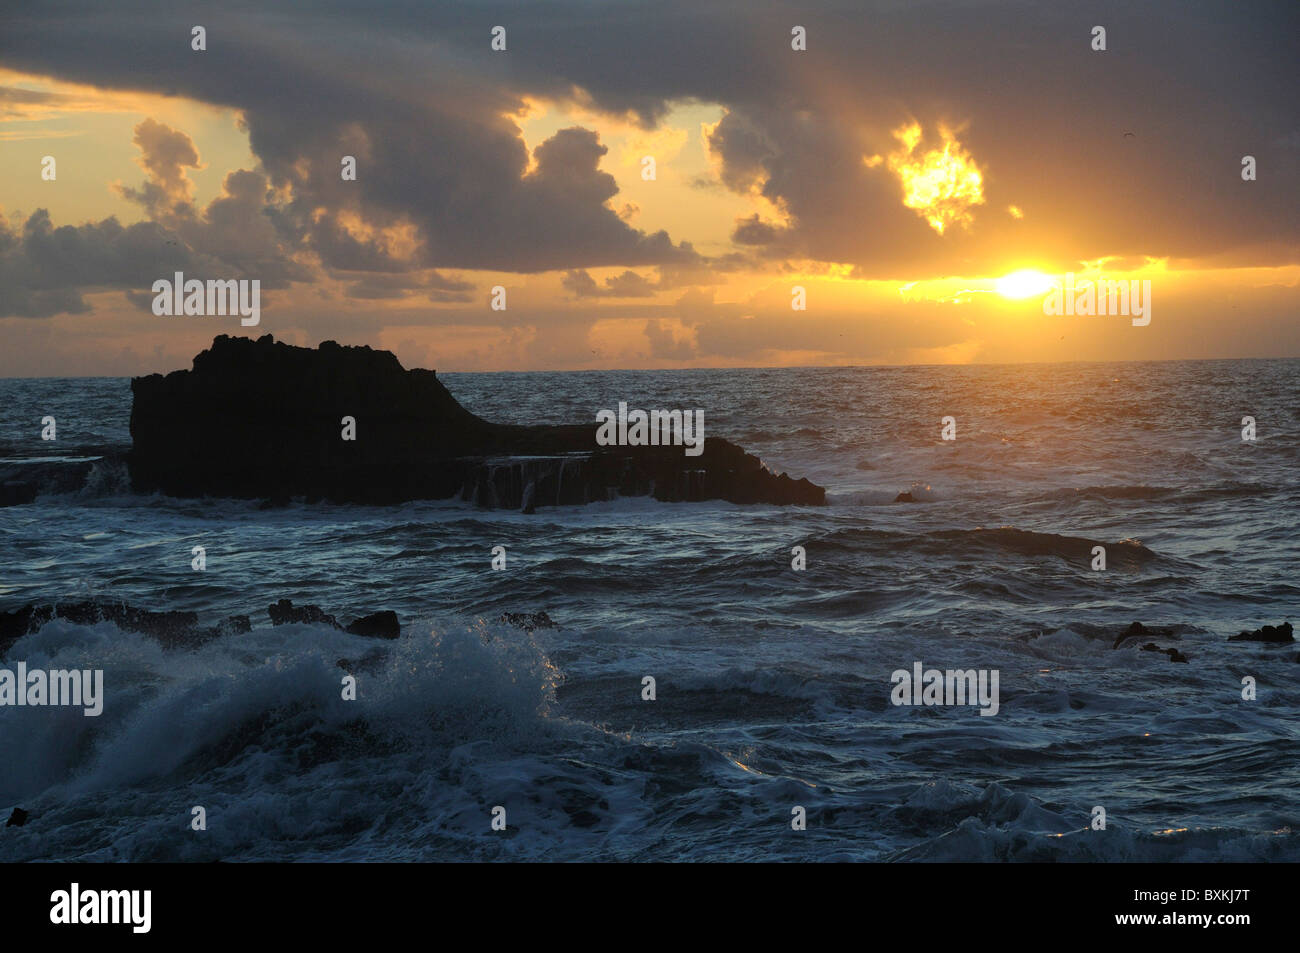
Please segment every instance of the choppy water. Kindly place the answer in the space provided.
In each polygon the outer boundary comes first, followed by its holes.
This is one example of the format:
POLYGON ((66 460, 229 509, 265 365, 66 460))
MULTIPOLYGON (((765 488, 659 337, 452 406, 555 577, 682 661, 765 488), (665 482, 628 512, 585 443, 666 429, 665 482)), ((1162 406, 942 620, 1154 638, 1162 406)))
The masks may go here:
MULTIPOLYGON (((829 506, 814 508, 656 503, 643 498, 521 515, 433 501, 379 509, 129 496, 120 468, 102 464, 87 487, 0 510, 0 609, 92 593, 151 609, 195 609, 204 621, 247 612, 259 628, 188 651, 166 651, 144 636, 56 620, 13 646, 4 665, 105 668, 108 699, 99 719, 71 710, 0 708, 0 812, 19 804, 34 815, 25 827, 0 829, 0 859, 959 859, 1300 860, 1298 646, 1226 644, 1227 635, 1296 617, 1300 491, 1300 362, 1282 360, 1018 366, 443 375, 453 394, 482 417, 520 422, 575 422, 605 407, 704 408, 707 435, 733 438, 774 468, 827 485, 829 506), (1001 711, 890 705, 892 671, 925 667, 999 670, 1001 711), (343 618, 391 607, 405 624, 398 643, 378 643, 312 625, 270 628, 264 608, 279 597, 318 604, 343 618), (1174 627, 1188 665, 1112 641, 1131 621, 1174 627), (381 649, 359 672, 359 700, 342 702, 336 660, 381 649), (546 610, 561 627, 528 634, 495 622, 503 612, 546 610), (190 832, 190 806, 207 807, 209 831, 190 832), (1107 831, 1087 830, 1093 806, 1106 807, 1107 831), (507 807, 507 831, 489 830, 492 806, 507 807), (207 572, 190 569, 191 546, 207 547, 207 572), (957 418, 957 441, 938 439, 942 416, 957 418), (492 546, 507 546, 507 570, 490 570, 492 546), (1258 441, 1241 441, 1244 415, 1258 419, 1258 441), (1095 544, 1107 547, 1107 571, 1089 568, 1095 544), (790 830, 793 806, 807 808, 807 831, 790 830), (790 569, 794 545, 807 548, 807 571, 790 569), (644 675, 657 679, 657 701, 641 700, 644 675), (1241 699, 1244 675, 1258 679, 1258 699, 1241 699), (921 503, 891 503, 905 489, 921 503)), ((127 380, 0 381, 0 459, 93 455, 129 443, 127 380), (43 415, 57 417, 59 441, 39 441, 43 415)))

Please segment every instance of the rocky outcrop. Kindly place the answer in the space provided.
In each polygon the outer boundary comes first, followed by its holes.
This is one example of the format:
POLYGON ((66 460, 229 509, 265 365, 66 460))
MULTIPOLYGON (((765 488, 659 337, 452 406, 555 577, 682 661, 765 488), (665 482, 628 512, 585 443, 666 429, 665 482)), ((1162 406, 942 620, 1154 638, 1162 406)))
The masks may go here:
POLYGON ((767 470, 758 459, 723 438, 707 436, 700 456, 685 456, 682 446, 604 447, 596 445, 596 422, 562 426, 517 426, 487 422, 461 407, 431 370, 404 369, 392 353, 325 342, 317 349, 294 347, 265 336, 257 340, 220 336, 194 360, 192 369, 134 379, 129 467, 134 490, 188 497, 203 495, 284 500, 294 497, 375 504, 456 497, 485 506, 524 509, 648 494, 662 501, 726 500, 737 503, 822 504, 824 488, 767 470), (355 440, 343 440, 343 417, 355 420, 355 440))
POLYGON ((399 637, 401 632, 399 620, 395 612, 386 610, 367 615, 356 620, 350 624, 345 629, 348 633, 364 637, 388 639, 395 639, 399 637))
MULTIPOLYGON (((152 611, 140 609, 121 602, 100 599, 73 601, 41 605, 29 604, 14 610, 0 612, 0 658, 19 639, 57 618, 86 626, 110 621, 122 630, 139 633, 154 639, 167 648, 193 648, 220 637, 249 633, 252 628, 248 615, 232 615, 215 625, 200 626, 197 613, 186 611, 152 611)), ((373 613, 359 618, 345 627, 315 604, 295 607, 290 600, 281 599, 266 610, 273 625, 293 623, 314 623, 342 629, 351 634, 370 638, 397 639, 400 634, 400 623, 395 612, 388 610, 373 613)))
POLYGON ((400 636, 400 624, 396 613, 390 610, 379 611, 359 618, 345 627, 338 622, 335 616, 325 613, 318 605, 310 604, 295 606, 289 599, 281 599, 267 608, 268 616, 274 626, 295 623, 319 624, 342 629, 351 634, 372 638, 395 639, 400 636))
MULTIPOLYGON (((1144 626, 1140 621, 1135 621, 1116 637, 1111 649, 1118 649, 1131 640, 1146 638, 1160 638, 1176 640, 1180 638, 1173 628, 1144 626)), ((1161 647, 1152 641, 1140 646, 1141 651, 1154 652, 1167 655, 1172 663, 1187 663, 1189 658, 1175 647, 1161 647)))
POLYGON ((197 613, 180 611, 153 612, 132 607, 123 603, 93 600, 83 600, 43 605, 30 604, 8 612, 0 612, 0 654, 29 631, 35 631, 57 617, 84 626, 110 621, 123 630, 137 632, 150 636, 164 645, 197 644, 222 634, 219 629, 199 629, 197 613))
POLYGON ((1153 643, 1148 643, 1141 647, 1142 651, 1156 652, 1166 654, 1172 662, 1179 663, 1185 663, 1188 661, 1186 656, 1177 649, 1172 647, 1160 647, 1153 643))
POLYGON ((276 603, 268 606, 267 612, 273 626, 296 623, 313 624, 321 624, 336 628, 341 627, 334 616, 326 613, 318 606, 311 604, 295 607, 290 599, 281 599, 276 603))
POLYGON ((1229 637, 1228 642, 1259 642, 1275 644, 1288 644, 1294 641, 1292 623, 1287 622, 1277 626, 1265 625, 1259 629, 1251 631, 1242 631, 1237 635, 1229 637))
POLYGON ((1172 628, 1149 627, 1145 626, 1139 621, 1134 621, 1130 626, 1117 636, 1112 648, 1117 650, 1122 644, 1131 639, 1146 638, 1160 638, 1175 639, 1179 637, 1172 628))
POLYGON ((48 459, 35 457, 12 460, 0 464, 0 507, 29 504, 42 494, 57 494, 77 492, 84 487, 97 461, 93 459, 70 459, 63 457, 48 459))
POLYGON ((19 505, 33 502, 36 498, 38 490, 37 484, 31 481, 7 480, 0 484, 0 506, 6 506, 19 505))

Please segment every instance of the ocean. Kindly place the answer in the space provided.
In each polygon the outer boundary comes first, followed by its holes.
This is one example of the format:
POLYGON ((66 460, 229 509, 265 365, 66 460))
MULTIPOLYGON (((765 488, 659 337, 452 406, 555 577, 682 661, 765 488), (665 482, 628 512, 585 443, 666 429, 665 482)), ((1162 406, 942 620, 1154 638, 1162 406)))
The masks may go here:
POLYGON ((253 631, 170 650, 142 634, 55 619, 13 644, 0 666, 104 669, 104 711, 94 718, 75 708, 0 707, 0 812, 27 810, 26 825, 0 829, 0 860, 1165 861, 1300 860, 1300 668, 1296 646, 1226 641, 1237 632, 1294 619, 1300 599, 1300 360, 1145 363, 439 374, 457 400, 487 420, 522 423, 592 422, 601 407, 703 408, 706 435, 731 438, 776 470, 826 486, 826 507, 669 503, 633 498, 519 514, 445 500, 381 507, 133 496, 119 455, 130 445, 128 379, 0 380, 0 468, 47 480, 35 502, 0 508, 0 610, 76 597, 121 600, 141 609, 193 609, 205 623, 248 613, 253 631), (925 668, 997 672, 1000 704, 992 717, 971 705, 893 705, 894 672, 925 668), (403 634, 389 643, 310 623, 271 627, 265 607, 284 597, 345 618, 395 609, 403 634), (526 632, 500 617, 542 611, 557 625, 526 632), (97 462, 71 486, 56 474, 90 457, 97 462), (1114 645, 1134 620, 1159 634, 1114 645), (56 418, 57 440, 40 440, 44 416, 56 418), (356 677, 356 700, 342 699, 343 674, 356 677), (206 570, 192 569, 192 547, 205 547, 206 570), (941 419, 951 416, 956 440, 941 440, 941 419), (192 830, 193 808, 204 807, 206 830, 192 830))

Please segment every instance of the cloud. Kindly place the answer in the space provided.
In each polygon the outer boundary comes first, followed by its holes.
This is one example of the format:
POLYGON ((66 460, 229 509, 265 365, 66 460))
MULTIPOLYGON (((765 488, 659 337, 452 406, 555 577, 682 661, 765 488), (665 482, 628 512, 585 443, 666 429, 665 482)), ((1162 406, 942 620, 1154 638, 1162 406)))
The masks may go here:
POLYGON ((0 86, 0 119, 6 120, 31 118, 33 114, 40 115, 63 98, 57 94, 43 91, 37 91, 8 86, 0 86))
POLYGON ((197 259, 187 248, 169 244, 168 231, 153 222, 139 223, 124 227, 114 218, 84 225, 55 227, 44 209, 34 212, 19 228, 0 218, 0 316, 42 318, 61 313, 83 313, 90 310, 82 295, 88 291, 147 287, 158 275, 191 268, 197 259))
POLYGON ((118 191, 127 199, 143 206, 150 217, 156 220, 185 214, 186 208, 192 204, 194 191, 193 186, 186 172, 187 168, 201 168, 198 152, 191 139, 184 133, 148 118, 136 127, 133 141, 140 149, 142 154, 137 161, 149 176, 141 190, 119 185, 118 191))
POLYGON ((732 235, 732 240, 741 245, 768 246, 776 244, 782 236, 782 229, 760 220, 759 215, 756 213, 749 217, 738 220, 732 235))
MULTIPOLYGON (((136 130, 147 182, 122 192, 147 210, 152 223, 123 229, 112 220, 60 230, 35 217, 7 232, 0 313, 42 314, 85 307, 78 288, 125 287, 174 258, 288 281, 344 275, 352 296, 462 300, 473 288, 440 285, 443 271, 564 272, 564 287, 577 298, 634 297, 756 264, 775 270, 792 260, 852 265, 855 277, 903 279, 997 273, 1024 256, 1064 270, 1081 258, 1153 256, 1183 262, 1279 263, 1300 261, 1293 192, 1300 170, 1291 45, 1300 17, 1293 2, 1266 0, 1226 17, 1220 4, 1100 2, 1088 17, 1107 24, 1111 50, 1093 53, 1087 23, 1056 5, 947 0, 873 6, 840 0, 801 4, 809 50, 789 49, 790 13, 737 0, 628 2, 603 8, 598 18, 579 0, 519 4, 319 1, 295 6, 293 16, 244 0, 213 9, 179 4, 164 17, 144 1, 29 4, 0 32, 0 59, 13 69, 128 93, 145 88, 240 111, 258 167, 227 175, 222 197, 196 210, 187 173, 202 161, 188 136, 151 119, 136 130), (645 143, 676 144, 659 124, 676 102, 718 103, 725 114, 705 132, 718 187, 751 199, 760 210, 735 223, 734 249, 697 253, 689 236, 634 228, 608 165, 617 165, 595 127, 559 128, 529 151, 518 122, 530 100, 568 102, 642 127, 645 143), (907 193, 887 164, 863 161, 898 149, 892 131, 914 121, 926 130, 948 126, 981 174, 984 203, 962 207, 963 226, 938 231, 906 204, 907 193), (87 246, 88 264, 48 271, 53 233, 87 246), (177 22, 207 25, 208 52, 194 53, 177 22), (488 26, 500 21, 509 27, 509 53, 490 51, 488 26), (1259 160, 1260 180, 1244 184, 1237 173, 1245 153, 1259 160), (342 155, 358 157, 357 180, 340 179, 342 155), (171 234, 185 246, 164 256, 151 244, 171 234), (621 276, 596 282, 586 271, 622 268, 621 276), (1004 212, 1010 204, 1030 212, 1021 220, 1004 212), (28 262, 48 269, 24 278, 28 262), (656 269, 654 281, 631 269, 656 269)), ((41 95, 6 87, 0 108, 23 112, 51 106, 41 95)))
POLYGON ((242 169, 226 175, 222 193, 200 211, 193 204, 193 188, 185 169, 199 167, 199 155, 188 135, 148 118, 136 127, 135 142, 142 152, 139 162, 149 175, 139 188, 119 186, 120 194, 143 207, 150 220, 123 227, 115 217, 76 226, 55 226, 44 208, 35 212, 19 228, 0 217, 0 315, 36 318, 90 311, 83 295, 117 288, 128 292, 128 300, 139 307, 142 293, 157 279, 181 271, 192 277, 257 278, 266 289, 287 287, 291 282, 309 280, 314 272, 294 259, 269 215, 273 201, 263 174, 242 169))
POLYGON ((445 303, 470 301, 475 286, 469 282, 448 278, 434 271, 424 273, 388 274, 369 274, 348 286, 345 293, 348 297, 360 299, 405 299, 416 293, 422 292, 431 301, 445 303))
POLYGON ((689 337, 678 338, 666 322, 660 319, 654 319, 646 322, 644 333, 649 342, 652 357, 674 360, 688 360, 695 356, 697 350, 689 337))
POLYGON ((606 278, 603 287, 596 282, 586 270, 571 270, 566 273, 562 280, 562 286, 576 298, 593 298, 598 297, 621 298, 640 298, 651 297, 663 286, 631 270, 626 270, 620 274, 606 278))

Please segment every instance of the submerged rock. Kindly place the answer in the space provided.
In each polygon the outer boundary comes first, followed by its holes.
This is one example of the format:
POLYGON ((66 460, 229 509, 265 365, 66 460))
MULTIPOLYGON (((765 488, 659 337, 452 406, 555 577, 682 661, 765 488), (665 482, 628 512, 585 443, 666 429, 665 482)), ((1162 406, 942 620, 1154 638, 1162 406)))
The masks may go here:
POLYGON ((267 611, 273 625, 277 626, 292 623, 320 624, 340 629, 357 636, 388 639, 397 639, 401 632, 398 615, 392 610, 382 610, 359 618, 345 627, 339 623, 335 616, 327 613, 317 605, 311 604, 296 607, 289 599, 281 599, 276 603, 267 607, 267 611))
POLYGON ((289 599, 281 599, 276 603, 267 607, 268 616, 274 626, 295 623, 322 624, 337 628, 341 628, 335 617, 326 613, 318 606, 311 604, 295 607, 289 599))
POLYGON ((647 494, 663 501, 725 500, 737 503, 823 504, 826 491, 808 480, 773 474, 755 457, 723 438, 706 436, 700 456, 686 457, 683 446, 597 446, 595 420, 569 426, 517 426, 487 422, 461 407, 431 370, 404 369, 392 353, 326 341, 317 349, 289 346, 266 335, 257 340, 221 336, 194 359, 192 369, 134 379, 129 466, 134 490, 186 497, 210 495, 285 501, 293 497, 377 504, 458 497, 486 506, 527 509, 647 494), (355 421, 355 439, 343 439, 344 417, 355 421))
MULTIPOLYGON (((153 638, 167 648, 194 648, 219 637, 247 634, 253 629, 248 615, 231 615, 214 626, 200 626, 197 613, 186 611, 146 611, 123 603, 104 600, 83 600, 41 605, 28 604, 17 609, 0 612, 0 657, 18 640, 57 618, 83 625, 111 622, 124 631, 134 632, 153 638)), ((316 623, 342 629, 336 618, 314 605, 294 606, 290 600, 282 599, 266 609, 274 626, 292 623, 316 623)), ((395 611, 384 610, 361 617, 349 625, 345 631, 364 637, 395 639, 400 635, 400 623, 395 611)))
POLYGON ((401 633, 400 625, 396 612, 389 610, 385 610, 367 615, 356 620, 346 627, 346 631, 352 634, 367 637, 389 639, 397 639, 401 633))
POLYGON ((37 495, 37 486, 29 481, 7 480, 0 484, 0 506, 8 506, 26 504, 34 501, 37 495))
POLYGON ((1285 644, 1294 641, 1292 623, 1287 622, 1277 626, 1264 625, 1259 629, 1251 631, 1244 630, 1237 635, 1229 637, 1228 642, 1260 642, 1278 644, 1285 644))
POLYGON ((501 622, 514 626, 530 633, 538 628, 559 628, 544 610, 531 613, 516 613, 506 612, 500 617, 501 622))
POLYGON ((1157 652, 1167 654, 1172 662, 1183 663, 1187 663, 1187 657, 1173 647, 1162 648, 1152 643, 1148 643, 1140 648, 1144 651, 1157 652))
POLYGON ((4 653, 11 645, 29 631, 35 607, 29 604, 15 610, 0 612, 0 656, 4 653))
MULTIPOLYGON (((1177 640, 1179 637, 1172 628, 1162 627, 1148 627, 1135 620, 1124 631, 1119 634, 1112 645, 1112 649, 1118 649, 1126 642, 1132 639, 1147 638, 1161 638, 1177 640)), ((1141 651, 1157 652, 1167 655, 1172 662, 1184 663, 1188 661, 1187 657, 1176 648, 1159 646, 1153 642, 1148 642, 1140 647, 1141 651)))
POLYGON ((252 627, 250 617, 246 615, 234 615, 229 617, 219 624, 219 628, 225 633, 230 634, 245 634, 251 632, 252 627))
POLYGON ((164 645, 193 644, 215 637, 220 633, 199 628, 197 613, 178 611, 153 612, 135 608, 124 603, 105 600, 81 600, 39 606, 30 604, 8 612, 0 612, 0 653, 30 631, 37 629, 56 618, 65 619, 78 625, 93 625, 103 622, 111 622, 124 631, 136 632, 152 637, 164 645))
POLYGON ((1112 648, 1117 649, 1125 642, 1130 639, 1145 638, 1159 638, 1178 639, 1172 628, 1148 627, 1137 621, 1134 622, 1118 636, 1113 644, 1112 648))

